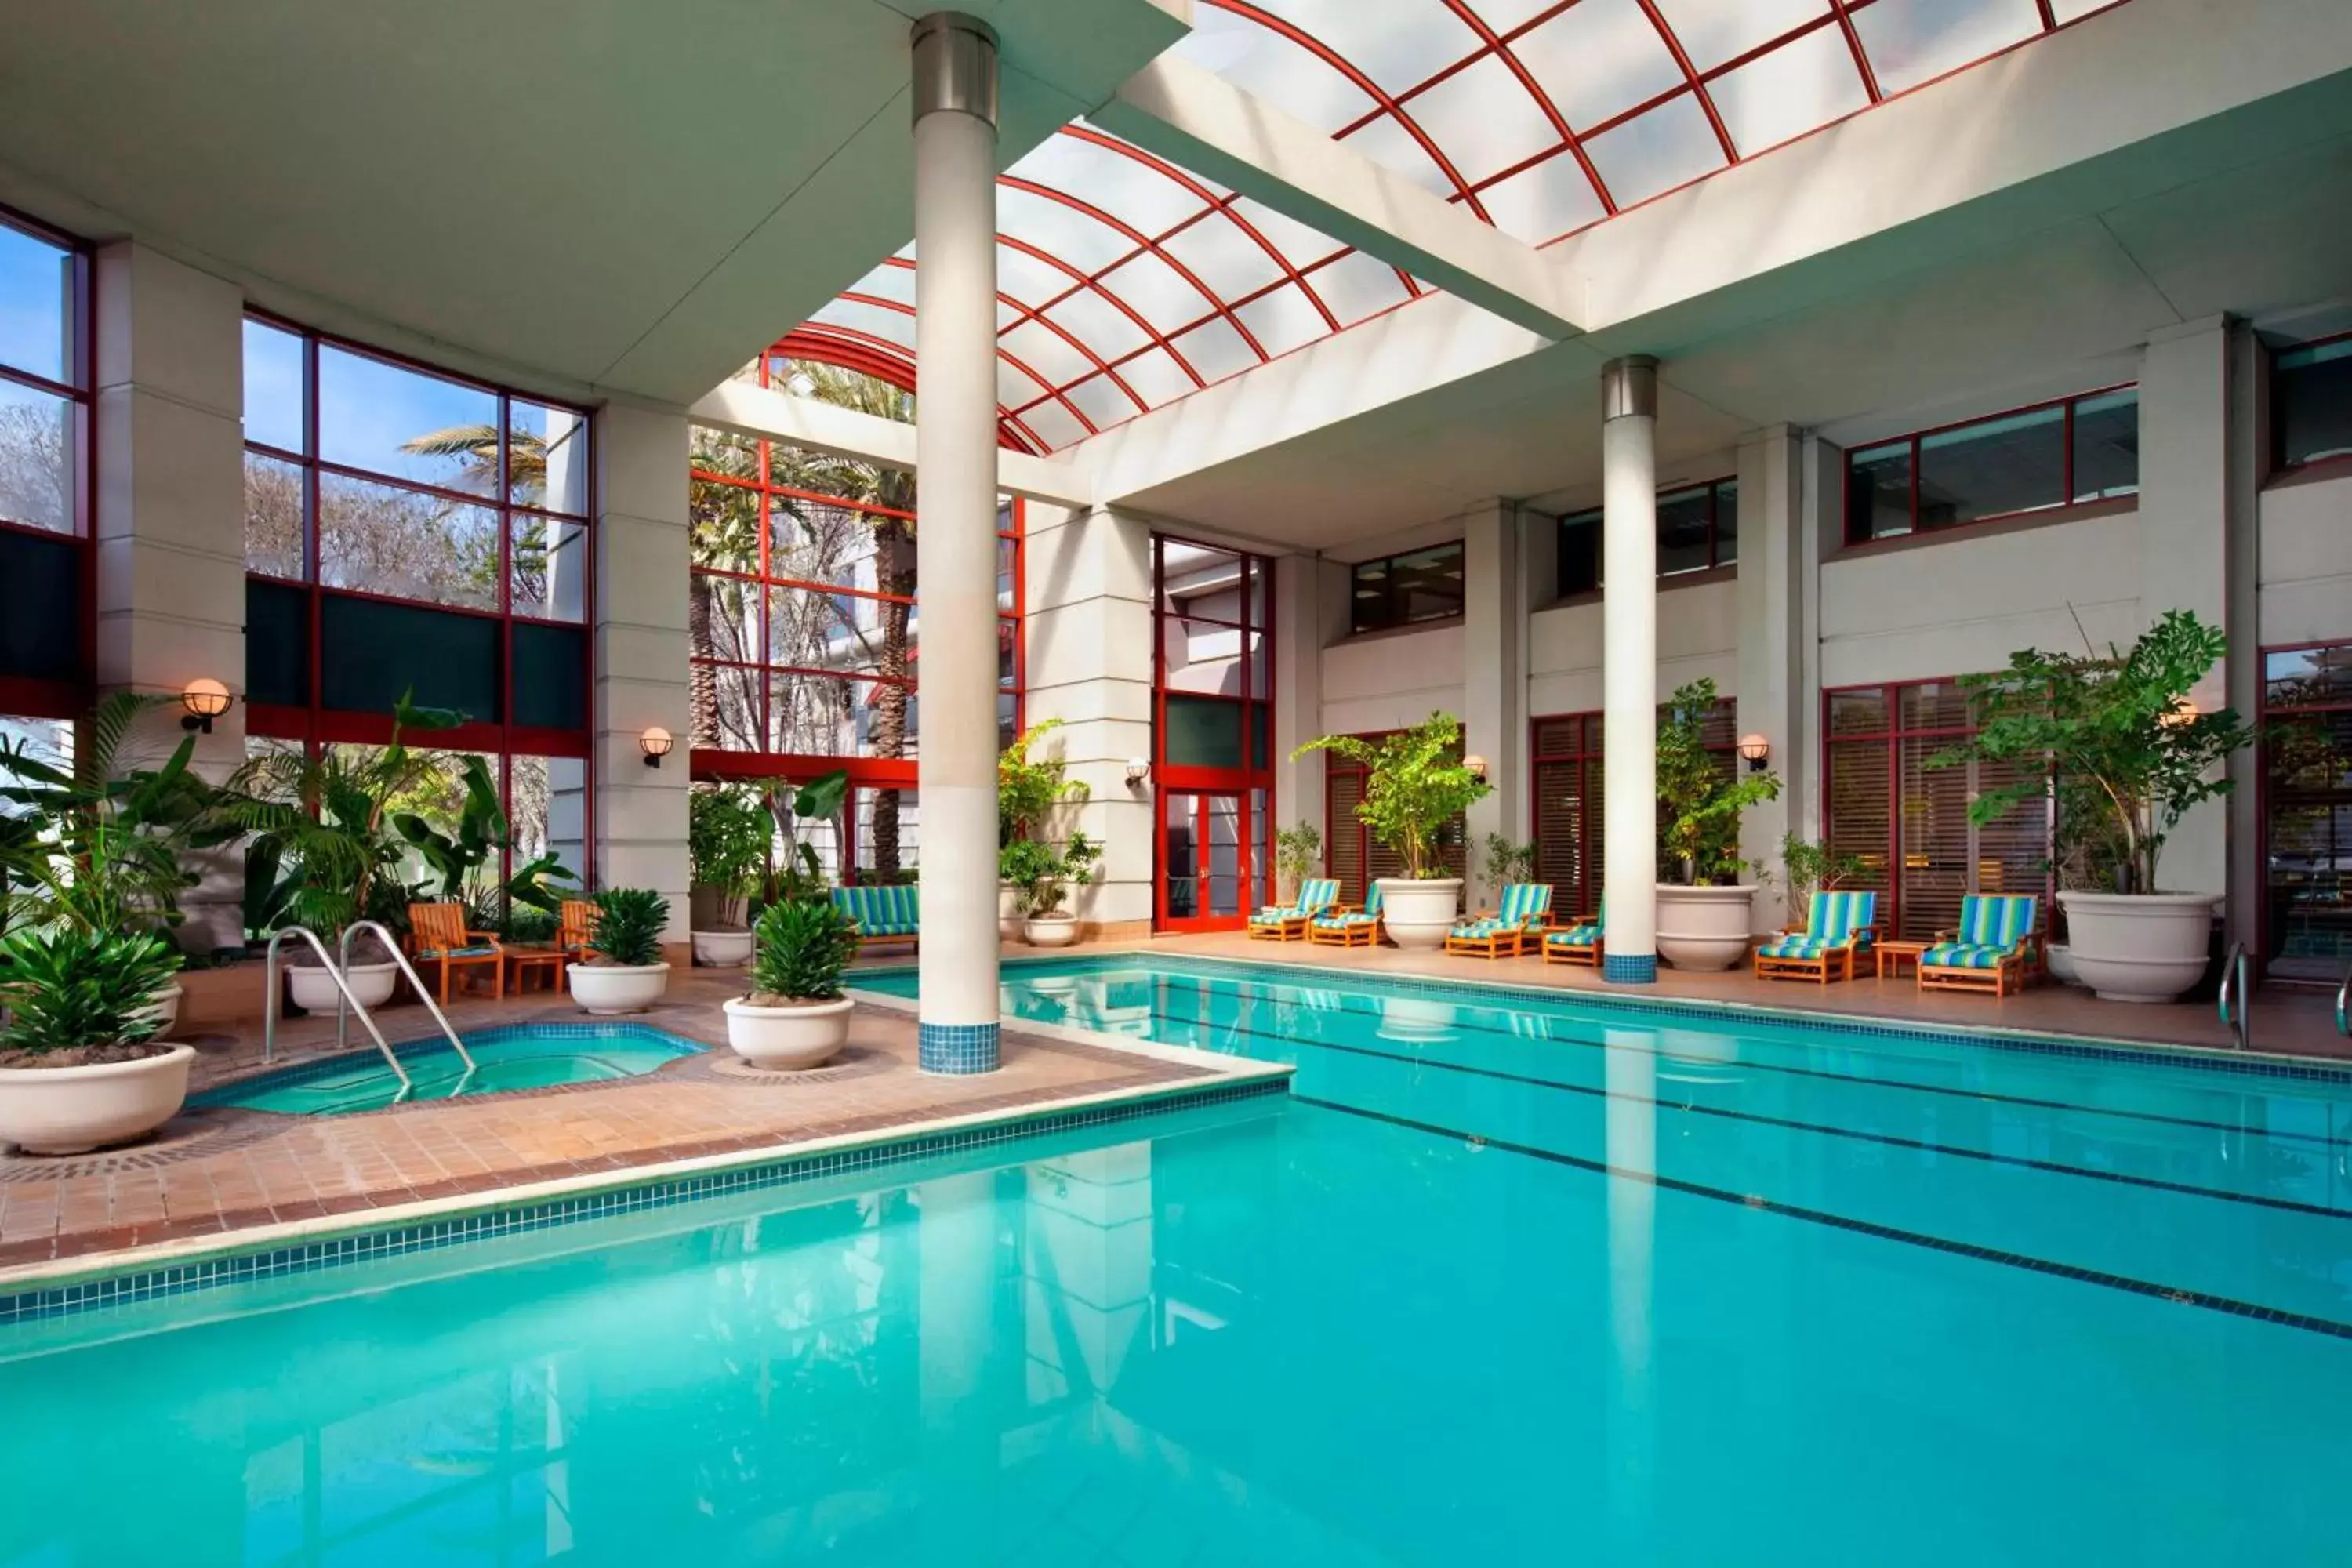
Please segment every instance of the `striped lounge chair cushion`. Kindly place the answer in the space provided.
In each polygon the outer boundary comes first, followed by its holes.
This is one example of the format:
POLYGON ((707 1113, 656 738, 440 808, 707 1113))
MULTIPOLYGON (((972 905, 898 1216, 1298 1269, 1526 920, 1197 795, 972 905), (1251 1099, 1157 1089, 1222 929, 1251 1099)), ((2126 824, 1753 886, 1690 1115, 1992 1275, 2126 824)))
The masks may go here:
POLYGON ((2032 895, 1966 895, 1963 900, 1955 944, 2006 949, 2021 943, 2035 929, 2038 913, 2038 898, 2032 895))
POLYGON ((488 944, 475 944, 453 949, 429 949, 420 950, 415 956, 422 960, 435 961, 491 955, 496 950, 488 944))
POLYGON ((1455 937, 1468 939, 1482 938, 1500 933, 1516 931, 1518 928, 1515 922, 1506 922, 1491 918, 1457 922, 1452 929, 1451 934, 1455 937))
POLYGON ((1955 942, 1934 944, 1922 952, 1919 962, 1923 968, 1994 969, 2015 953, 2015 946, 1983 944, 1955 942))
POLYGON ((1329 930, 1348 929, 1370 924, 1378 921, 1381 916, 1372 912, 1351 912, 1347 914, 1317 916, 1312 922, 1318 929, 1329 930))
POLYGON ((1568 930, 1549 933, 1545 939, 1547 945, 1561 947, 1583 947, 1597 944, 1603 935, 1603 929, 1599 923, 1579 925, 1568 930))
POLYGON ((1253 916, 1250 923, 1272 925, 1314 915, 1338 901, 1339 885, 1336 879, 1309 879, 1302 882, 1297 901, 1291 905, 1265 906, 1253 916))
POLYGON ((919 889, 913 886, 859 886, 836 888, 832 890, 833 902, 849 918, 856 922, 861 934, 867 936, 910 935, 919 932, 919 889))
POLYGON ((1760 944, 1757 950, 1758 956, 1767 958, 1809 959, 1818 957, 1833 948, 1844 945, 1843 940, 1834 942, 1821 937, 1804 934, 1784 936, 1760 944))

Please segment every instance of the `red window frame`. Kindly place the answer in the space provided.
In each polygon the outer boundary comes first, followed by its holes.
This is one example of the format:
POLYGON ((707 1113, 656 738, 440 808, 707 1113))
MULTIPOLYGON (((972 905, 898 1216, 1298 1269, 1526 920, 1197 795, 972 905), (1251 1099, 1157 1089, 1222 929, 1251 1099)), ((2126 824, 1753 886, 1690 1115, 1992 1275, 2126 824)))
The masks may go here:
POLYGON ((2075 416, 2078 405, 2126 391, 2138 394, 2139 383, 2129 381, 2000 410, 1846 448, 1842 458, 1842 535, 1845 549, 1864 549, 1927 536, 1940 536, 2023 517, 2061 518, 2082 508, 2115 504, 2109 500, 2075 501, 2075 416), (2015 510, 1932 528, 1923 527, 1919 521, 1922 443, 1927 438, 2052 408, 2063 408, 2063 489, 2067 500, 2058 505, 2015 510), (1903 534, 1857 537, 1852 486, 1856 454, 1878 451, 1902 444, 1908 444, 1911 529, 1903 534))
POLYGON ((94 300, 94 247, 88 242, 0 204, 0 224, 68 253, 73 264, 67 301, 69 340, 66 380, 56 381, 0 363, 0 382, 67 400, 73 409, 74 462, 71 529, 65 532, 0 520, 0 530, 71 543, 79 553, 77 677, 64 680, 0 675, 0 711, 32 718, 70 721, 83 716, 95 699, 97 656, 97 553, 96 550, 97 442, 94 400, 96 339, 94 300))
MULTIPOLYGON (((2352 331, 2289 344, 2270 351, 2264 374, 2270 385, 2271 430, 2266 434, 2271 479, 2310 474, 2322 474, 2352 469, 2352 453, 2294 461, 2285 460, 2281 445, 2283 435, 2276 416, 2279 400, 2276 392, 2278 359, 2286 354, 2330 346, 2352 339, 2352 331)), ((2270 651, 2295 651, 2290 647, 2270 651)))
MULTIPOLYGON (((1737 494, 1738 478, 1736 474, 1659 488, 1655 500, 1660 502, 1705 490, 1708 498, 1706 565, 1655 574, 1658 581, 1695 576, 1701 573, 1738 566, 1737 553, 1727 560, 1722 556, 1721 502, 1726 488, 1737 494)), ((1599 527, 1604 519, 1603 508, 1591 508, 1560 517, 1555 526, 1559 547, 1555 552, 1555 593, 1561 600, 1576 600, 1601 592, 1601 563, 1595 557, 1595 587, 1568 591, 1564 583, 1567 539, 1571 527, 1599 527)), ((1552 715, 1558 719, 1575 715, 1552 715)))
MULTIPOLYGON (((1253 858, 1263 837, 1269 835, 1275 808, 1275 773, 1270 749, 1264 767, 1251 765, 1261 711, 1270 747, 1274 731, 1276 668, 1274 560, 1270 557, 1171 534, 1152 535, 1152 654, 1153 902, 1154 929, 1197 931, 1241 929, 1251 911, 1267 900, 1256 897, 1257 868, 1253 858), (1244 572, 1237 583, 1238 618, 1229 619, 1186 611, 1173 619, 1233 630, 1240 634, 1242 693, 1234 698, 1169 689, 1166 652, 1170 612, 1166 579, 1166 549, 1171 543, 1236 556, 1244 572), (1169 914, 1163 796, 1171 794, 1237 795, 1240 804, 1239 834, 1242 885, 1238 914, 1230 918, 1202 916, 1177 918, 1169 914), (1167 757, 1167 706, 1169 697, 1230 702, 1240 710, 1243 767, 1226 768, 1170 763, 1167 757), (1249 651, 1255 635, 1264 653, 1265 692, 1255 690, 1249 651), (1252 609, 1252 581, 1265 583, 1263 625, 1252 609), (1267 822, 1256 821, 1257 792, 1263 792, 1267 822)), ((1270 862, 1262 868, 1270 892, 1274 873, 1270 862)))
MULTIPOLYGON (((2258 745, 2259 763, 2255 774, 2258 828, 2257 865, 2260 880, 2257 923, 2257 961, 2266 972, 2273 958, 2273 919, 2270 889, 2272 770, 2266 744, 2258 745)), ((2269 733, 2275 717, 2317 715, 2352 710, 2352 700, 2290 705, 2271 702, 2268 662, 2271 656, 2338 647, 2352 652, 2352 639, 2330 638, 2260 647, 2257 654, 2260 659, 2258 712, 2263 732, 2269 733)))
POLYGON ((1435 542, 1383 556, 1349 563, 1349 636, 1366 635, 1458 619, 1465 612, 1460 609, 1446 615, 1391 618, 1370 625, 1357 625, 1355 589, 1360 574, 1370 568, 1383 568, 1387 572, 1386 587, 1388 608, 1395 610, 1394 570, 1397 561, 1451 549, 1457 553, 1465 575, 1464 602, 1467 605, 1466 560, 1466 542, 1459 538, 1435 542))

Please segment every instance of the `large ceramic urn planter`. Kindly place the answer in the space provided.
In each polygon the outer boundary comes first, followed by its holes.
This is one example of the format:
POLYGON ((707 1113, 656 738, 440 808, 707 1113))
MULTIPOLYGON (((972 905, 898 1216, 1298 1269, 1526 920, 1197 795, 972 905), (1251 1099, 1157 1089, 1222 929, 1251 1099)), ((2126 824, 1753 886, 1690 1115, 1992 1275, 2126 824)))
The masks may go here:
POLYGON ((743 1059, 763 1068, 785 1070, 807 1069, 831 1059, 846 1043, 853 1004, 848 997, 823 1001, 789 1001, 772 1005, 755 1005, 747 998, 729 998, 723 1004, 730 1047, 743 1059))
POLYGON ((743 967, 750 963, 753 951, 753 933, 748 929, 697 929, 690 932, 694 961, 698 965, 709 967, 743 967))
POLYGON ((581 963, 569 966, 566 972, 573 1000, 581 1008, 593 1015, 609 1016, 644 1011, 660 1000, 665 994, 670 965, 666 963, 640 966, 581 963))
POLYGON ((1656 953, 1683 972, 1718 972, 1733 968, 1749 952, 1752 942, 1754 886, 1659 886, 1656 889, 1656 953))
POLYGON ((2052 979, 2062 984, 2080 988, 2084 984, 2074 963, 2071 943, 2052 942, 2046 945, 2044 952, 2045 965, 2052 979))
POLYGON ((159 1055, 131 1061, 69 1067, 0 1069, 0 1143, 16 1144, 28 1153, 48 1155, 76 1154, 121 1143, 152 1131, 176 1114, 184 1101, 194 1049, 180 1044, 159 1055))
MULTIPOLYGON (((293 1005, 312 1013, 335 1011, 341 997, 332 977, 324 968, 314 965, 289 966, 285 972, 293 1005)), ((355 1000, 364 1008, 373 1009, 389 1001, 399 979, 398 965, 389 963, 355 964, 343 973, 355 1000)))
POLYGON ((2067 916, 2072 960, 2082 982, 2103 999, 2146 1004, 2171 1002, 2197 985, 2208 966, 2212 913, 2219 900, 2216 895, 2187 893, 2117 894, 2063 889, 2056 897, 2067 916))
POLYGON ((1077 924, 1076 917, 1068 914, 1031 915, 1023 921, 1024 938, 1030 945, 1042 948, 1058 948, 1071 946, 1076 941, 1077 924))
POLYGON ((1378 881, 1381 895, 1382 925, 1388 936, 1400 949, 1409 951, 1437 951, 1458 919, 1462 879, 1418 879, 1384 877, 1378 881))

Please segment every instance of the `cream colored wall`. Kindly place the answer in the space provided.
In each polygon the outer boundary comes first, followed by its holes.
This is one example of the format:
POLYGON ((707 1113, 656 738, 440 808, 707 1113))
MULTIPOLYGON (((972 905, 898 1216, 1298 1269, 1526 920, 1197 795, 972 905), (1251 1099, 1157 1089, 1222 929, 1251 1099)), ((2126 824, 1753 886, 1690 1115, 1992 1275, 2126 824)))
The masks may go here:
MULTIPOLYGON (((1691 680, 1712 677, 1723 697, 1738 696, 1738 611, 1735 579, 1721 577, 1661 591, 1657 604, 1658 689, 1663 695, 1691 680)), ((1528 644, 1528 713, 1540 716, 1598 710, 1601 707, 1602 606, 1598 601, 1539 609, 1531 618, 1528 644)))
POLYGON ((2352 637, 2352 472, 2340 477, 2274 485, 2260 496, 2260 637, 2265 647, 2280 647, 2352 637))

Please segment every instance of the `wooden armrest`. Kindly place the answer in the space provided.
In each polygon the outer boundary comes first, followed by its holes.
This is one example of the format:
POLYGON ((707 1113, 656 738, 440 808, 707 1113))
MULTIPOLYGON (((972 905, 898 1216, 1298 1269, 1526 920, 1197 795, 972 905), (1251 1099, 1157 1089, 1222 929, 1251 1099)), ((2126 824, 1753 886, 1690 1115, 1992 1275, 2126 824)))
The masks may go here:
POLYGON ((1958 932, 1956 928, 1948 930, 1939 930, 1933 933, 1933 941, 1938 942, 1958 941, 1958 932))

